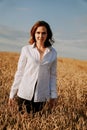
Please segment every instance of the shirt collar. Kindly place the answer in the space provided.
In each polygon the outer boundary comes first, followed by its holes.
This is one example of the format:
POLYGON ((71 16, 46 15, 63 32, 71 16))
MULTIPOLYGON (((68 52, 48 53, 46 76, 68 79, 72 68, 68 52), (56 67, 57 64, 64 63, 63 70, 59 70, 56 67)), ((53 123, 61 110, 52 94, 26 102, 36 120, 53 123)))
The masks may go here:
MULTIPOLYGON (((50 47, 47 47, 46 50, 48 52, 52 50, 52 49, 51 45, 50 47)), ((34 48, 36 47, 36 43, 34 43, 31 45, 33 49, 34 48)))

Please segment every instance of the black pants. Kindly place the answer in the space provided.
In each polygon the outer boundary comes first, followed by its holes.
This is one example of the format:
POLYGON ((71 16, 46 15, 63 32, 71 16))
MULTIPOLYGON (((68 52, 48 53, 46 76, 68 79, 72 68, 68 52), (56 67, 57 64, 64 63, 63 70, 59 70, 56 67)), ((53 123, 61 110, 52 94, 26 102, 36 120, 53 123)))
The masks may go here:
POLYGON ((26 108, 26 110, 29 114, 31 110, 34 114, 35 113, 41 111, 46 103, 44 102, 34 102, 34 97, 37 84, 37 83, 36 81, 35 88, 32 100, 31 101, 24 99, 23 99, 19 97, 18 98, 18 103, 19 111, 23 112, 23 104, 26 108))
POLYGON ((27 112, 30 113, 32 111, 34 113, 38 112, 42 110, 45 104, 45 102, 34 102, 34 98, 33 97, 31 101, 24 99, 23 99, 19 97, 17 98, 18 104, 18 108, 21 113, 23 113, 23 107, 25 107, 27 112))

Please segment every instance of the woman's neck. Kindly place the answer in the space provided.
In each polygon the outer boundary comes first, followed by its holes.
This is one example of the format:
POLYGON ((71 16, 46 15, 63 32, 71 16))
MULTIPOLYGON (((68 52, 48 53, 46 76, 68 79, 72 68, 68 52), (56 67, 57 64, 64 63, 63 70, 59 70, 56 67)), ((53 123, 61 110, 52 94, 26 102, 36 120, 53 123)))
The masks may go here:
POLYGON ((40 54, 40 61, 43 57, 44 53, 46 49, 44 46, 44 45, 38 43, 37 42, 36 47, 40 54))
POLYGON ((44 44, 36 43, 36 47, 39 49, 45 49, 44 44))

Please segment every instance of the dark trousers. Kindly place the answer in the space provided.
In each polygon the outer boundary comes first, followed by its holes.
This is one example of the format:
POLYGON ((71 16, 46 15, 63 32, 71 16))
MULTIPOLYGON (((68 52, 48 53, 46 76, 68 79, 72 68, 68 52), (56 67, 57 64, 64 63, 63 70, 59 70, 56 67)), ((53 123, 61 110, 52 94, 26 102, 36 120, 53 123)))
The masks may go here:
POLYGON ((32 100, 31 101, 24 99, 23 99, 19 97, 18 98, 18 103, 19 111, 23 112, 23 106, 27 107, 26 108, 26 110, 29 114, 31 111, 34 113, 41 111, 46 103, 47 102, 34 102, 34 97, 37 84, 37 83, 36 81, 35 88, 32 100))
POLYGON ((21 113, 25 112, 23 111, 23 107, 25 107, 27 112, 30 113, 32 111, 34 113, 38 112, 42 110, 45 104, 45 102, 34 102, 34 98, 33 97, 31 101, 24 99, 23 99, 19 97, 17 98, 18 104, 18 108, 21 113))

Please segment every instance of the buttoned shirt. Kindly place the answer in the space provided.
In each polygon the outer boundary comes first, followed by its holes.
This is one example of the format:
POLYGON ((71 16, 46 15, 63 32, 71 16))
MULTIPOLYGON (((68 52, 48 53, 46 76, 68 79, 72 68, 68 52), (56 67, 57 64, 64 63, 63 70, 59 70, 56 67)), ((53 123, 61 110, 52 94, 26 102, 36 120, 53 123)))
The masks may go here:
POLYGON ((34 94, 34 98, 34 102, 43 102, 49 100, 51 98, 57 98, 56 78, 56 74, 57 60, 57 54, 56 50, 52 47, 50 47, 46 48, 46 49, 43 56, 42 61, 40 58, 40 54, 36 47, 35 48, 34 44, 32 45, 26 45, 23 47, 22 48, 21 53, 19 58, 17 70, 15 74, 13 83, 11 87, 10 96, 10 98, 14 98, 16 94, 20 97, 24 99, 31 100, 32 100, 33 95, 34 94), (36 81, 37 82, 36 89, 35 87, 36 81), (34 89, 35 91, 35 95, 34 93, 34 89))

